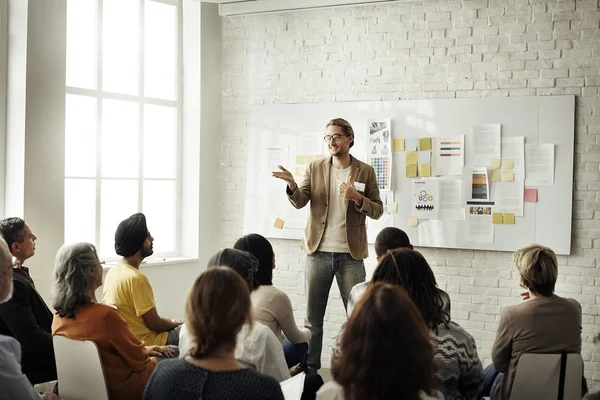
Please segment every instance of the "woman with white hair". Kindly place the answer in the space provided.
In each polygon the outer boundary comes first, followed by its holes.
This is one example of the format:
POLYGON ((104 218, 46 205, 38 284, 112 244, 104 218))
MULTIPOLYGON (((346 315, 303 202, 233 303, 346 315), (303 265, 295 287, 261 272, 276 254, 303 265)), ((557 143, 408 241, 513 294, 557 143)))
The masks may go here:
POLYGON ((89 243, 76 243, 62 246, 57 253, 54 270, 53 307, 56 311, 52 327, 52 334, 64 336, 72 339, 93 341, 98 346, 111 400, 128 399, 141 399, 146 384, 156 365, 156 360, 149 356, 172 355, 171 350, 164 346, 145 347, 136 337, 115 308, 97 303, 94 292, 102 285, 102 267, 97 255, 95 247, 89 243))
MULTIPOLYGON (((22 373, 20 361, 21 355, 21 348, 19 342, 13 338, 8 336, 0 335, 0 399, 16 399, 25 400, 32 399, 39 400, 40 398, 48 400, 55 400, 60 398, 51 393, 46 393, 42 396, 36 393, 26 376, 22 373)), ((0 234, 0 304, 9 300, 12 294, 13 276, 13 264, 11 254, 5 241, 0 234)))

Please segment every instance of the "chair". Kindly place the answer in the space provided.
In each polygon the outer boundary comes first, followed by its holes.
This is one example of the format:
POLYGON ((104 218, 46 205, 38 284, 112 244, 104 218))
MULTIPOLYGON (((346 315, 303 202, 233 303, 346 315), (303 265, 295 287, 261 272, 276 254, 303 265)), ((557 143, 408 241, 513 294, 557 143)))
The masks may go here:
POLYGON ((581 395, 583 371, 583 361, 580 354, 568 354, 564 353, 564 374, 563 397, 559 396, 559 388, 561 384, 561 360, 563 355, 559 354, 526 354, 521 355, 518 361, 516 372, 511 391, 511 400, 528 400, 532 399, 559 400, 579 400, 583 397, 581 395))
POLYGON ((53 339, 59 386, 59 393, 60 397, 70 400, 109 400, 107 385, 98 349, 95 343, 91 341, 83 341, 70 339, 56 334, 53 339))

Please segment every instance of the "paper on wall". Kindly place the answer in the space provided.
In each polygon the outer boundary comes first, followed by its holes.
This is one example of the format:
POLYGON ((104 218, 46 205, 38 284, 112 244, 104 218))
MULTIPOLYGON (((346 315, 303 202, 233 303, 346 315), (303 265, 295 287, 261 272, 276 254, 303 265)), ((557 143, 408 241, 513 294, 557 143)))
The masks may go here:
POLYGON ((467 216, 467 227, 465 237, 465 241, 472 243, 494 243, 494 227, 492 223, 491 207, 489 207, 489 213, 486 213, 488 207, 470 207, 467 216))
POLYGON ((410 214, 420 219, 437 219, 439 211, 439 182, 435 179, 429 179, 427 180, 413 180, 412 185, 412 209, 410 214))
POLYGON ((487 173, 487 167, 464 167, 463 178, 468 189, 467 194, 467 200, 472 201, 490 201, 490 189, 487 173))
POLYGON ((420 245, 441 247, 445 246, 444 221, 440 220, 427 220, 429 221, 424 221, 418 225, 418 237, 420 245))
POLYGON ((498 182, 493 185, 492 192, 493 197, 492 198, 495 204, 495 212, 502 213, 507 213, 505 212, 513 213, 517 216, 523 216, 524 200, 524 181, 521 179, 510 182, 498 182))
POLYGON ((443 220, 465 220, 465 208, 463 207, 462 196, 462 180, 458 179, 445 179, 443 178, 439 180, 439 210, 438 219, 443 220))
POLYGON ((501 124, 473 124, 471 133, 467 136, 467 165, 478 165, 489 166, 492 159, 501 159, 501 124))
POLYGON ((530 186, 554 186, 554 165, 555 159, 554 148, 554 144, 528 144, 525 145, 526 161, 526 176, 525 185, 530 186))
POLYGON ((511 159, 513 163, 514 177, 515 180, 524 179, 525 177, 525 152, 524 137, 511 137, 507 138, 502 138, 502 156, 504 160, 511 159))
POLYGON ((441 138, 435 138, 435 147, 434 156, 432 159, 435 176, 457 176, 461 176, 464 165, 464 135, 458 135, 456 136, 441 138))

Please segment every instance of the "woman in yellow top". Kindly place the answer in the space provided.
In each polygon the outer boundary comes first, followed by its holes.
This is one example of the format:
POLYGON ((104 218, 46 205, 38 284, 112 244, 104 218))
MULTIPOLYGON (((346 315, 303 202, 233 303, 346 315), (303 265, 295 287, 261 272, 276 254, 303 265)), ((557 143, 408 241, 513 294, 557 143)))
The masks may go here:
POLYGON ((76 340, 91 340, 98 346, 111 400, 128 399, 141 399, 146 384, 156 364, 156 360, 149 356, 170 355, 172 351, 167 347, 156 346, 146 347, 135 337, 127 324, 114 307, 96 303, 95 290, 102 285, 102 268, 94 246, 88 243, 78 243, 62 246, 56 256, 54 273, 55 281, 53 291, 53 307, 56 311, 52 326, 52 334, 64 336, 76 340))

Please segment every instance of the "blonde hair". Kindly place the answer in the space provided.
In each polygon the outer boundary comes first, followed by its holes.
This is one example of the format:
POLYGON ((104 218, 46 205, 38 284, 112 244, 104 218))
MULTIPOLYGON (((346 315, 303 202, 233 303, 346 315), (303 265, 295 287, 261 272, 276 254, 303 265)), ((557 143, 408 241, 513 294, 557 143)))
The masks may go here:
POLYGON ((513 259, 519 271, 522 282, 531 292, 549 297, 553 294, 558 274, 557 258, 553 250, 547 247, 536 244, 532 244, 524 248, 518 250, 513 254, 513 259))

